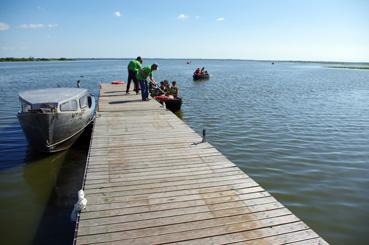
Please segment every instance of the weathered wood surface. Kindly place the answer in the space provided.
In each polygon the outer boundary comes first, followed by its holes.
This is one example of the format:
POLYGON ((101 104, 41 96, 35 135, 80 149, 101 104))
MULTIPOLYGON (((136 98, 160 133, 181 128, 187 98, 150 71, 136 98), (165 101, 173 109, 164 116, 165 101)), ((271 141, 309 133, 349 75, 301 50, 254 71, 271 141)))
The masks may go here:
POLYGON ((81 213, 75 239, 76 244, 244 244, 327 244, 324 240, 225 157, 210 144, 201 142, 201 137, 173 114, 154 101, 142 102, 139 95, 125 95, 125 86, 102 84, 99 101, 99 107, 91 142, 84 188, 88 202, 87 209, 81 213))

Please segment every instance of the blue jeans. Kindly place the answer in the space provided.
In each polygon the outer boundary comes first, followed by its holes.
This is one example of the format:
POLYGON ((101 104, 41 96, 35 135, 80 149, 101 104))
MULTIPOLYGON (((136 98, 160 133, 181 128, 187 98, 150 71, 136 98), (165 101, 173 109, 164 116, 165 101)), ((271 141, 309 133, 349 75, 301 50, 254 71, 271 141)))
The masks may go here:
POLYGON ((141 91, 142 100, 146 100, 148 97, 148 82, 145 80, 140 80, 139 83, 140 83, 141 91))

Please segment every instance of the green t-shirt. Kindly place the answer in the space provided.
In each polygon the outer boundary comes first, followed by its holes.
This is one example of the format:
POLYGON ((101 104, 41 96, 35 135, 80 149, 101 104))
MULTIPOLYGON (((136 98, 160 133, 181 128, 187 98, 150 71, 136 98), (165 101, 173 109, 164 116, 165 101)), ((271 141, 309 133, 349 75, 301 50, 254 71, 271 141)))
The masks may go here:
POLYGON ((151 78, 152 74, 151 66, 147 66, 145 67, 144 67, 138 71, 137 76, 137 80, 145 80, 150 76, 151 78))
POLYGON ((128 70, 135 71, 133 72, 138 72, 141 68, 141 63, 137 60, 133 60, 129 62, 128 66, 128 70))

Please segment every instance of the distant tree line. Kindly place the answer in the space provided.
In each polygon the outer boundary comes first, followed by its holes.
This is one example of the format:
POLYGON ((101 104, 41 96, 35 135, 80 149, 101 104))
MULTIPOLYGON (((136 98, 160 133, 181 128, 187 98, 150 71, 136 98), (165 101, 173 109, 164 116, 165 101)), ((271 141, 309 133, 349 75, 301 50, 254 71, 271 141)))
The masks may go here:
POLYGON ((24 58, 6 57, 4 58, 0 58, 0 62, 8 62, 25 61, 64 61, 71 60, 73 59, 63 58, 38 58, 32 57, 24 58))

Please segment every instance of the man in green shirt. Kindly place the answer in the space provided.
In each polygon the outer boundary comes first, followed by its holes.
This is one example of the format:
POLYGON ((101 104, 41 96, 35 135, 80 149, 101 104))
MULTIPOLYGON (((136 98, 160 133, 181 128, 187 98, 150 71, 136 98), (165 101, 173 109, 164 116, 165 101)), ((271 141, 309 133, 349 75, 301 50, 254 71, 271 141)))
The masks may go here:
POLYGON ((156 84, 156 82, 153 78, 152 76, 152 72, 157 70, 158 69, 158 65, 154 63, 150 66, 142 67, 137 74, 137 79, 139 82, 141 87, 141 91, 142 101, 148 101, 148 83, 147 79, 148 79, 154 84, 156 84))
POLYGON ((137 73, 141 68, 142 61, 143 62, 141 57, 139 56, 134 60, 130 61, 127 68, 128 68, 128 77, 127 81, 126 94, 130 94, 129 93, 130 86, 132 79, 134 83, 134 92, 135 90, 137 95, 138 93, 139 87, 137 78, 136 77, 137 73))

